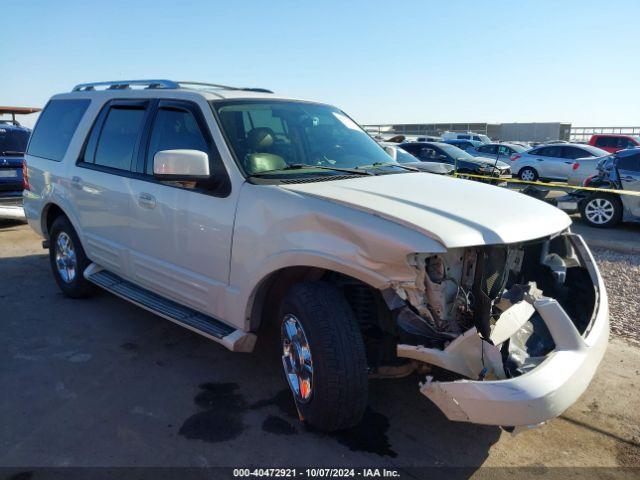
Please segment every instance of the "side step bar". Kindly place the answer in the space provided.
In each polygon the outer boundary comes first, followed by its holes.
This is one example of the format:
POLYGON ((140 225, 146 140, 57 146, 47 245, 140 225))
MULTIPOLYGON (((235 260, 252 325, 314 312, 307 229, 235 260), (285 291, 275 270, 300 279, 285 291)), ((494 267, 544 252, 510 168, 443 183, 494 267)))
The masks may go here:
POLYGON ((252 351, 256 341, 256 336, 251 333, 247 333, 229 326, 214 318, 206 315, 140 287, 107 270, 95 264, 91 264, 83 273, 86 279, 106 290, 147 310, 215 341, 223 345, 231 351, 246 352, 252 351))

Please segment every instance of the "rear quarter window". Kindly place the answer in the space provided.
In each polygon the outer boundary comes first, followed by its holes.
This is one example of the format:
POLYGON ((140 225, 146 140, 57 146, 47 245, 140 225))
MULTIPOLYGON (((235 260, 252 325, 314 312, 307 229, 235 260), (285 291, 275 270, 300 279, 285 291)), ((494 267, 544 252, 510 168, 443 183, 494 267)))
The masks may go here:
POLYGON ((40 115, 28 146, 27 154, 55 161, 62 161, 77 127, 83 115, 90 104, 90 100, 51 100, 40 115))

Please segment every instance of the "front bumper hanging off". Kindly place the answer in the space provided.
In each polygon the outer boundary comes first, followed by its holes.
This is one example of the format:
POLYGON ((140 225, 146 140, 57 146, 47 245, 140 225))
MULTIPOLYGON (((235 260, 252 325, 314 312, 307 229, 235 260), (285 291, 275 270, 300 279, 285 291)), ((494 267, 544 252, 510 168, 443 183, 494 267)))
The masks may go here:
MULTIPOLYGON (((585 390, 593 377, 606 349, 609 332, 609 322, 606 290, 593 258, 580 236, 570 235, 573 245, 578 251, 597 289, 596 312, 590 325, 582 336, 571 319, 556 300, 546 297, 541 297, 530 303, 544 321, 555 343, 555 349, 535 368, 515 378, 496 380, 478 380, 436 381, 429 377, 419 390, 437 405, 450 420, 511 427, 537 425, 558 416, 576 401, 585 390)), ((410 345, 398 345, 398 355, 423 361, 463 374, 474 369, 467 366, 470 356, 479 354, 482 340, 473 328, 457 338, 443 350, 438 350, 410 345)), ((520 322, 515 315, 508 319, 500 326, 502 331, 495 340, 503 341, 517 330, 533 311, 520 322)), ((500 357, 492 359, 489 355, 488 362, 500 362, 500 357)), ((497 330, 502 316, 492 333, 492 339, 497 330)))

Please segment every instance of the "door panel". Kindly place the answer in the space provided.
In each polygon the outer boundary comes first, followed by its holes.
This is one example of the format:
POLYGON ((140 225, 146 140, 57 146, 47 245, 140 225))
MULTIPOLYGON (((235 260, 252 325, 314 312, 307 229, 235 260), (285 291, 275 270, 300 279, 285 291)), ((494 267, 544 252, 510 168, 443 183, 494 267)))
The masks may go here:
POLYGON ((212 172, 218 172, 218 167, 214 164, 219 157, 207 126, 197 105, 188 102, 160 101, 155 112, 145 153, 146 163, 140 178, 131 179, 132 216, 131 235, 131 265, 136 282, 155 292, 214 317, 223 318, 224 296, 228 281, 230 254, 236 200, 230 196, 216 196, 205 182, 158 182, 153 177, 153 156, 159 151, 173 149, 191 149, 203 151, 209 155, 212 172))
POLYGON ((72 196, 71 204, 75 206, 81 229, 83 243, 88 257, 93 261, 118 274, 126 274, 130 205, 128 178, 88 168, 78 168, 72 179, 70 192, 72 196))
MULTIPOLYGON (((618 159, 618 173, 621 185, 623 190, 640 192, 640 154, 626 157, 627 158, 618 159)), ((621 197, 624 205, 635 217, 640 217, 640 196, 622 195, 621 197)))
POLYGON ((125 276, 129 275, 128 250, 130 243, 130 182, 131 168, 138 153, 140 141, 148 112, 148 101, 115 100, 107 103, 98 116, 78 161, 78 168, 74 168, 70 189, 87 255, 91 260, 108 269, 125 276))
POLYGON ((235 208, 234 201, 229 198, 219 198, 171 186, 134 179, 131 184, 133 197, 131 233, 132 237, 131 264, 135 281, 158 293, 204 312, 216 315, 216 304, 220 305, 222 289, 227 285, 232 231, 235 208))

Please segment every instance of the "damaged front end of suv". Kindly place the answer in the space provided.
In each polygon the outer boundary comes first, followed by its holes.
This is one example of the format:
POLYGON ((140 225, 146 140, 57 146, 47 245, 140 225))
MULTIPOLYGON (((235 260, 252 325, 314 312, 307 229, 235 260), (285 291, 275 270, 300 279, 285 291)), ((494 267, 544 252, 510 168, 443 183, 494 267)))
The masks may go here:
POLYGON ((606 348, 609 330, 606 291, 592 256, 580 236, 567 231, 546 238, 524 242, 449 249, 446 253, 409 255, 408 262, 415 271, 416 282, 396 284, 382 293, 395 319, 398 335, 397 356, 412 360, 418 368, 429 373, 420 387, 421 392, 436 404, 449 419, 511 428, 536 425, 559 415, 583 393, 593 376, 606 348))

